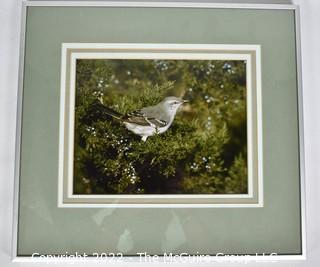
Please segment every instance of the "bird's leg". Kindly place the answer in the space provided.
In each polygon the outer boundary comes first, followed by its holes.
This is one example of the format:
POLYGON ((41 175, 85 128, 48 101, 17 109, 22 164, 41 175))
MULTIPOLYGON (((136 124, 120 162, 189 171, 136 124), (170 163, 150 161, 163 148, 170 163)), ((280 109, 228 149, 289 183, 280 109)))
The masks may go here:
POLYGON ((146 142, 146 141, 148 137, 149 136, 142 136, 142 140, 141 138, 142 141, 146 142))

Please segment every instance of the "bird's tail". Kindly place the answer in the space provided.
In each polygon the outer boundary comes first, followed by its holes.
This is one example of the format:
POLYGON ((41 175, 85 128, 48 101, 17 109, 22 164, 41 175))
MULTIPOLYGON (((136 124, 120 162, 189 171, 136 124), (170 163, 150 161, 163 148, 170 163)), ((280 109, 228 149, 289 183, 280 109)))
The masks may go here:
POLYGON ((123 116, 122 114, 110 108, 104 106, 104 112, 110 116, 116 119, 121 120, 123 116))
POLYGON ((105 115, 110 116, 116 119, 121 120, 123 116, 124 115, 108 107, 99 102, 95 102, 97 103, 94 103, 94 107, 99 113, 105 117, 105 115))

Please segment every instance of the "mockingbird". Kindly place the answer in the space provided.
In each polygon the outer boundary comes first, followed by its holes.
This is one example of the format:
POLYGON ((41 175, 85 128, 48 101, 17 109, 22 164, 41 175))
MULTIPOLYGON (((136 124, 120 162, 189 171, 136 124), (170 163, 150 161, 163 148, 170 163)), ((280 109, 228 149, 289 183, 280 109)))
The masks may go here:
POLYGON ((149 106, 126 114, 122 114, 103 105, 100 105, 105 113, 114 118, 121 121, 126 127, 129 130, 135 134, 141 136, 142 141, 146 141, 148 137, 157 134, 163 133, 168 130, 172 123, 175 117, 177 111, 180 106, 189 101, 173 96, 167 97, 159 103, 153 106, 149 106))

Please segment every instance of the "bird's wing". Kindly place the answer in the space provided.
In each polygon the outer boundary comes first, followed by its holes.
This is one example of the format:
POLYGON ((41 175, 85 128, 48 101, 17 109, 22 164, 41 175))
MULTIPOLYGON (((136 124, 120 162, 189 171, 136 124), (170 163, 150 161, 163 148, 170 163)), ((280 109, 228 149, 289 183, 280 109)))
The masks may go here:
POLYGON ((168 123, 166 121, 154 118, 148 118, 147 120, 157 128, 165 127, 168 123))
MULTIPOLYGON (((159 128, 166 126, 168 123, 164 120, 159 119, 152 117, 154 116, 149 116, 142 108, 142 110, 138 110, 128 113, 123 119, 125 122, 134 123, 141 126, 150 126, 154 127, 159 128)), ((153 114, 148 114, 150 115, 152 115, 153 114)))

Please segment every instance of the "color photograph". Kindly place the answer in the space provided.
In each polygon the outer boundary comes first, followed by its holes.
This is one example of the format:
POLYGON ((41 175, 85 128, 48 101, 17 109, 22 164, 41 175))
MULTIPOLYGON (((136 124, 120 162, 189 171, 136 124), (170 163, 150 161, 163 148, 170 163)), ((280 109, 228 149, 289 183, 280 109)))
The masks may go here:
POLYGON ((248 194, 247 145, 246 60, 240 60, 113 59, 76 59, 75 93, 73 194, 160 194, 248 194))

